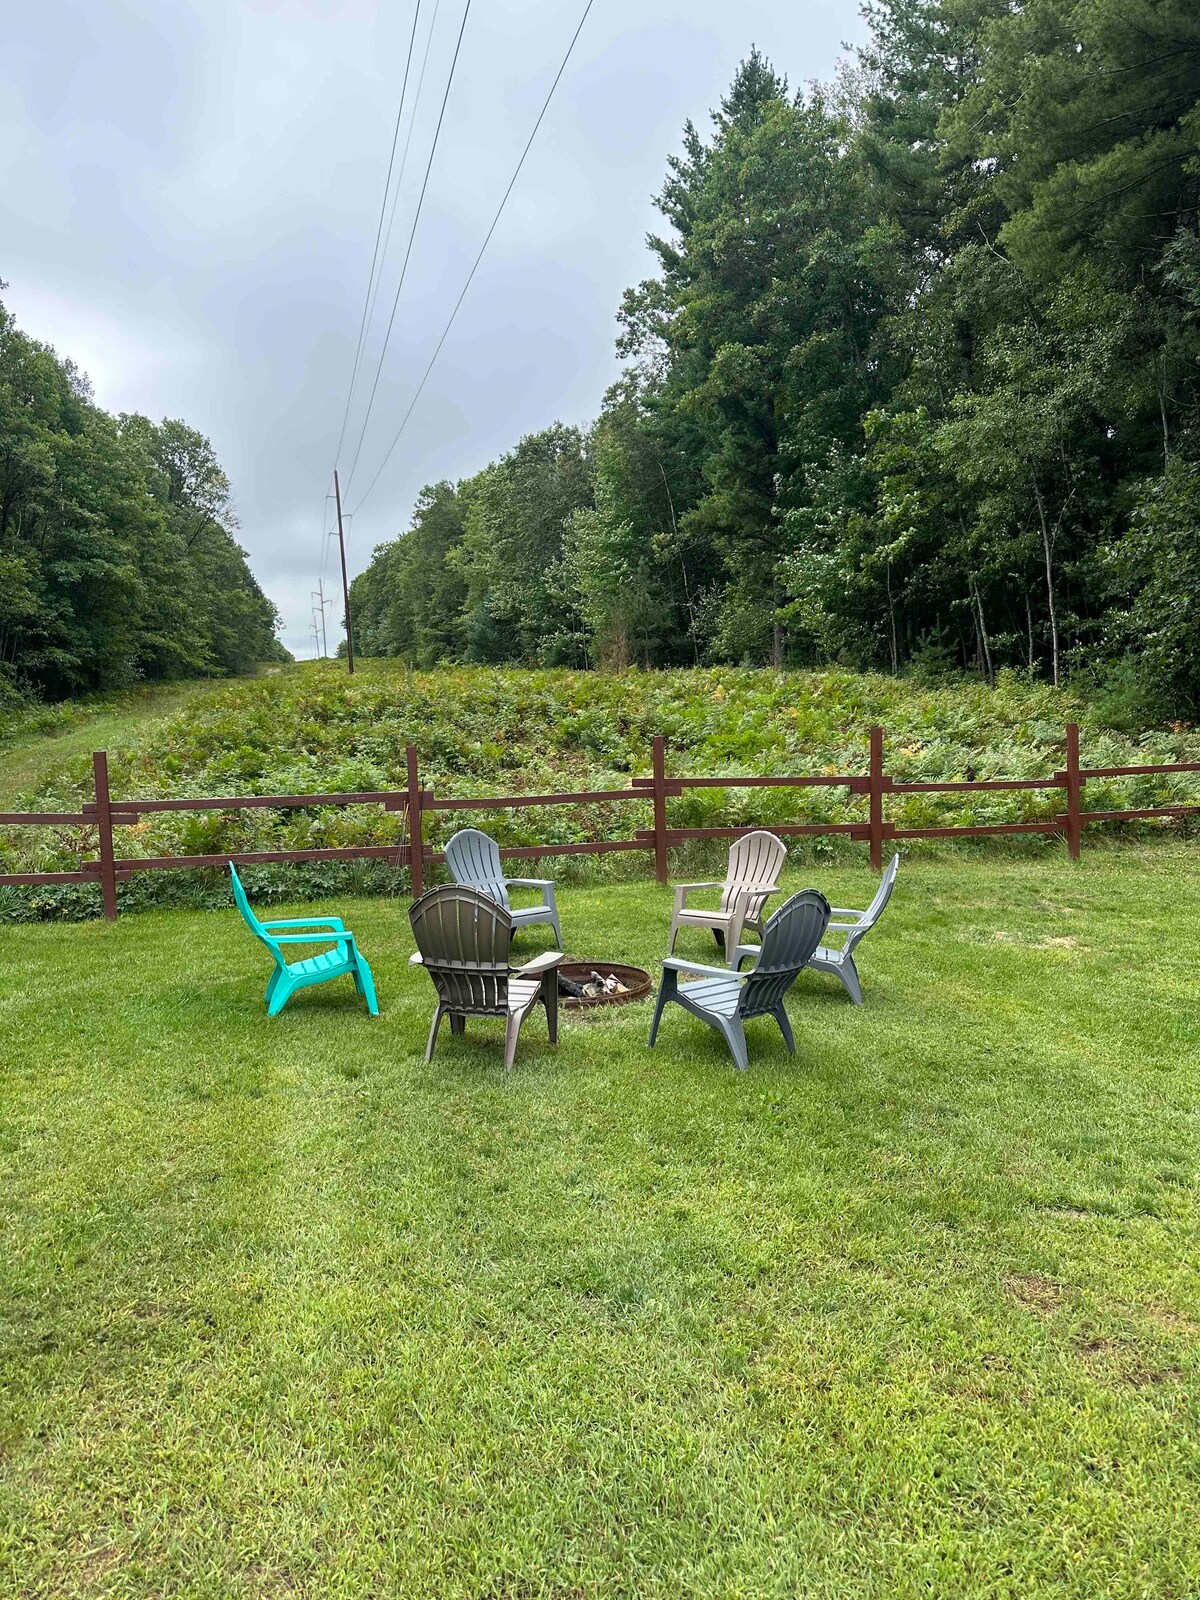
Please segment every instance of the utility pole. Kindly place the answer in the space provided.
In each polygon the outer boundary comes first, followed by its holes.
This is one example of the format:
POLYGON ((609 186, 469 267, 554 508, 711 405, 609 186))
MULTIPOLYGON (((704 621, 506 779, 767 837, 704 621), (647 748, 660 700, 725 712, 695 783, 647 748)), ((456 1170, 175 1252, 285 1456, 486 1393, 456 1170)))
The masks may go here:
POLYGON ((345 627, 347 643, 348 674, 355 673, 348 583, 343 526, 343 518, 338 475, 335 467, 334 478, 342 583, 345 612, 345 627))
POLYGON ((323 582, 319 578, 317 590, 310 592, 310 598, 318 600, 318 606, 313 608, 315 616, 319 608, 322 658, 327 658, 326 615, 326 608, 332 601, 323 595, 323 582))

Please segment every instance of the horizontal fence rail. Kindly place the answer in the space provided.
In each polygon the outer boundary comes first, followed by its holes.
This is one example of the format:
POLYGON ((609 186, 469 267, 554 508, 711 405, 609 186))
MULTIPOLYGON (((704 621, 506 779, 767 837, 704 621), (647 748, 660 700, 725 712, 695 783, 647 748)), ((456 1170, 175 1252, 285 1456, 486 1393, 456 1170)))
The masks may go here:
POLYGON ((1064 836, 1071 859, 1078 859, 1085 824, 1182 816, 1200 811, 1200 803, 1107 810, 1083 810, 1083 787, 1088 780, 1200 772, 1200 762, 1097 768, 1080 766, 1078 725, 1066 724, 1065 767, 1048 777, 927 782, 895 780, 884 771, 884 730, 870 729, 868 771, 860 774, 667 776, 665 739, 652 738, 652 773, 632 777, 626 789, 458 798, 437 795, 421 786, 417 748, 407 746, 404 790, 246 796, 112 799, 105 751, 93 754, 95 797, 76 812, 0 813, 0 826, 80 827, 95 831, 95 859, 82 860, 78 870, 0 874, 0 886, 95 882, 100 886, 105 917, 117 916, 117 886, 139 872, 246 865, 369 859, 409 869, 413 897, 423 892, 425 867, 445 861, 444 854, 423 844, 422 819, 425 813, 635 802, 652 804, 653 827, 635 830, 634 837, 501 847, 501 855, 511 858, 641 851, 654 854, 657 881, 667 882, 669 847, 692 839, 731 838, 752 830, 750 826, 672 827, 667 821, 667 802, 694 788, 842 788, 867 801, 866 817, 848 822, 772 823, 771 831, 783 836, 838 835, 869 844, 872 867, 881 869, 886 843, 897 840, 1043 833, 1064 836), (119 856, 115 847, 116 830, 158 812, 365 806, 372 805, 406 816, 408 839, 393 844, 226 852, 186 856, 119 856), (1062 789, 1064 808, 1053 818, 992 824, 904 827, 884 817, 884 798, 890 794, 1031 791, 1062 789))

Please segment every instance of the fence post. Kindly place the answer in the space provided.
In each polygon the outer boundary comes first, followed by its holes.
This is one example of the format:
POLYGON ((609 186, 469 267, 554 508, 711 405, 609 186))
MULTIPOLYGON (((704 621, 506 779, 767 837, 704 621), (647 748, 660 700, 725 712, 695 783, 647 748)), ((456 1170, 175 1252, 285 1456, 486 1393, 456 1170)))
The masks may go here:
POLYGON ((117 913, 116 878, 107 759, 106 751, 95 751, 93 755, 96 824, 98 829, 100 874, 104 917, 109 920, 116 920, 117 913))
POLYGON ((884 776, 883 763, 883 729, 877 725, 870 728, 869 795, 869 830, 871 867, 876 871, 881 871, 883 863, 883 836, 884 832, 883 813, 884 776))
POLYGON ((1062 776, 1065 780, 1066 796, 1066 834, 1069 857, 1073 860, 1079 859, 1081 846, 1081 789, 1079 747, 1079 731, 1077 723, 1069 722, 1066 727, 1066 767, 1062 776))
POLYGON ((411 894, 414 899, 419 898, 423 892, 423 854, 421 793, 417 752, 416 747, 410 744, 407 748, 407 803, 409 830, 411 894))
POLYGON ((653 799, 655 864, 657 883, 666 884, 668 880, 666 824, 665 759, 665 742, 663 736, 654 736, 652 742, 653 799))

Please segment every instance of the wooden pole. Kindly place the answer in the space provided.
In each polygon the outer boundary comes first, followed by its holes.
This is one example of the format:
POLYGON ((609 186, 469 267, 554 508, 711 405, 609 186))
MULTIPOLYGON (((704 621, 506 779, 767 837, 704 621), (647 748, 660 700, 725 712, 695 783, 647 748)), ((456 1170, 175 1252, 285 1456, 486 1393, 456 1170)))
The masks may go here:
POLYGON ((104 917, 109 920, 116 920, 117 914, 115 855, 113 840, 109 784, 106 751, 93 752, 95 799, 95 813, 99 839, 99 859, 104 917))
POLYGON ((1074 861, 1080 858, 1082 826, 1081 819, 1081 789, 1079 749, 1079 731, 1077 723, 1071 722, 1066 725, 1066 769, 1060 776, 1065 780, 1066 798, 1066 834, 1069 857, 1074 861))
POLYGON ((653 799, 655 865, 657 882, 664 885, 668 882, 667 839, 665 776, 665 742, 663 736, 654 736, 652 742, 653 799))
POLYGON ((407 748, 407 782, 411 892, 414 899, 419 898, 423 892, 423 855, 421 795, 417 748, 410 744, 407 748))
POLYGON ((874 725, 870 730, 869 813, 870 862, 874 870, 881 871, 883 863, 883 837, 884 833, 883 810, 884 777, 883 764, 883 729, 874 725))
POLYGON ((347 645, 348 672, 352 675, 355 671, 345 547, 339 477, 335 467, 334 476, 337 522, 345 616, 345 626, 347 645))

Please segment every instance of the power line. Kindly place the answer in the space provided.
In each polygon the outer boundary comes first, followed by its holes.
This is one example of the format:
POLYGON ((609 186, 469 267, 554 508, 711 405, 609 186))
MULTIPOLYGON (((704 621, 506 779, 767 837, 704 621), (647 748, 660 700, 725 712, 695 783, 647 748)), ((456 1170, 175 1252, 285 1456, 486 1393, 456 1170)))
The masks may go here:
POLYGON ((405 429, 439 355, 512 192, 595 0, 587 0, 578 24, 510 180, 468 275, 400 425, 375 475, 356 503, 355 512, 360 509, 378 481, 405 429))
MULTIPOLYGON (((409 41, 401 93, 398 106, 370 269, 344 414, 335 455, 335 465, 339 458, 344 439, 357 378, 370 307, 377 262, 381 273, 380 247, 395 157, 403 115, 408 81, 422 0, 416 0, 412 28, 409 41)), ((403 166, 397 183, 397 194, 403 175, 403 166)))
POLYGON ((420 192, 418 198, 399 280, 362 426, 358 444, 347 481, 347 492, 350 487, 361 451, 380 378, 409 262, 443 122, 472 0, 466 0, 463 16, 458 35, 420 192))
POLYGON ((375 306, 382 281, 383 260, 386 256, 401 194, 409 154, 420 106, 431 48, 436 29, 441 0, 435 0, 432 17, 426 40, 410 119, 384 240, 383 254, 367 314, 367 338, 373 323, 375 306))

